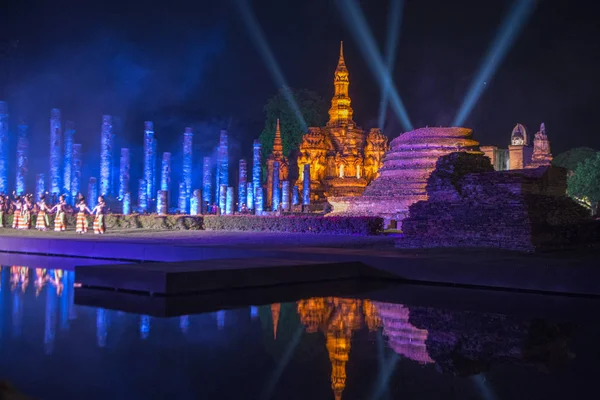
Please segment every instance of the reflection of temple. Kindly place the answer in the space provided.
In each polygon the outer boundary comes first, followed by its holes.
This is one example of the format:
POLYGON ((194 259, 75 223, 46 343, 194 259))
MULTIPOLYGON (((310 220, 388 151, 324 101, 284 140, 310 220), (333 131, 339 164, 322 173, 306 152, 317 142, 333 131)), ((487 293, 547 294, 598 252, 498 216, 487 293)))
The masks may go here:
POLYGON ((280 303, 276 303, 271 305, 271 311, 273 326, 273 335, 275 341, 277 337, 277 335, 278 323, 281 309, 281 305, 280 303))
POLYGON ((314 333, 319 330, 326 335, 326 345, 332 366, 331 381, 336 400, 341 399, 343 391, 346 385, 346 366, 349 356, 352 333, 366 324, 370 330, 377 330, 381 323, 376 310, 372 303, 367 300, 346 299, 332 297, 328 298, 314 298, 298 301, 297 308, 300 318, 308 333, 314 333))
POLYGON ((530 143, 530 138, 525 127, 521 124, 517 124, 514 128, 511 135, 511 143, 507 149, 500 149, 494 146, 481 146, 480 148, 490 159, 495 169, 499 171, 508 170, 514 170, 528 168, 534 168, 550 165, 552 158, 549 141, 545 131, 545 124, 541 123, 540 130, 534 136, 532 147, 530 143))
POLYGON ((330 119, 325 127, 310 127, 300 144, 298 160, 299 176, 297 185, 302 188, 304 164, 310 165, 311 191, 314 200, 319 200, 331 196, 356 196, 361 194, 368 183, 375 178, 382 163, 382 159, 387 147, 387 139, 379 129, 371 129, 367 135, 353 120, 353 112, 349 95, 349 75, 345 63, 342 46, 341 45, 338 64, 335 72, 334 85, 334 94, 329 112, 330 119))
POLYGON ((272 205, 273 189, 273 177, 274 163, 279 162, 279 181, 281 182, 288 179, 289 167, 289 163, 287 158, 283 156, 283 148, 280 128, 279 119, 277 120, 276 131, 273 146, 273 151, 267 159, 267 195, 266 206, 271 207, 272 205))

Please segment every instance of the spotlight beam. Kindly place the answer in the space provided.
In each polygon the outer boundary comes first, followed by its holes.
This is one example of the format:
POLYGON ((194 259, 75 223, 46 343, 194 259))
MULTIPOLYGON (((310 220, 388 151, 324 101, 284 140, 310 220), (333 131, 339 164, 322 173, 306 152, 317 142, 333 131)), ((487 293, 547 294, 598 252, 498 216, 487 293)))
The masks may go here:
MULTIPOLYGON (((400 25, 402 18, 404 4, 404 0, 391 0, 391 7, 388 16, 388 30, 386 46, 386 65, 390 75, 392 73, 396 57, 396 49, 399 37, 400 25)), ((389 98, 389 91, 384 89, 381 93, 382 94, 378 124, 379 128, 383 130, 385 123, 385 119, 389 98)))
POLYGON ((486 88, 487 83, 493 76, 523 27, 534 10, 537 0, 516 0, 502 24, 475 78, 472 83, 462 104, 453 122, 453 126, 461 126, 466 120, 474 107, 486 88))
POLYGON ((273 53, 257 20, 248 3, 248 0, 236 0, 241 16, 251 36, 254 43, 262 57, 273 78, 276 85, 284 88, 284 96, 291 106, 296 116, 300 122, 303 131, 307 131, 307 124, 294 97, 286 82, 286 80, 273 53))
POLYGON ((412 126, 404 105, 397 91, 394 86, 391 76, 384 63, 379 52, 375 41, 360 9, 355 0, 337 0, 338 6, 341 11, 343 17, 360 48, 372 71, 380 86, 382 91, 387 91, 389 94, 391 105, 394 112, 402 124, 405 130, 412 130, 412 126))

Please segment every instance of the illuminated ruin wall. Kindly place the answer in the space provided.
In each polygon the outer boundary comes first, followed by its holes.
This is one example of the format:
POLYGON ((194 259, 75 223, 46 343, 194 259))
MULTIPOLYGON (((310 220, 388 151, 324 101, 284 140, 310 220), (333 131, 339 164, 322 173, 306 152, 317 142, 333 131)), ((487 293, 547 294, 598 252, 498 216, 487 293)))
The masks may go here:
POLYGON ((40 199, 43 194, 44 196, 45 190, 45 174, 37 174, 36 177, 36 200, 40 199))
POLYGON ((144 179, 146 186, 144 198, 144 201, 139 201, 138 205, 142 211, 147 211, 149 206, 150 201, 154 195, 154 182, 155 178, 154 174, 156 161, 155 148, 155 142, 153 124, 150 120, 145 122, 144 143, 144 179))
POLYGON ((184 131, 183 144, 183 165, 182 178, 185 185, 185 200, 186 208, 183 212, 188 212, 187 205, 189 205, 190 199, 192 192, 192 167, 193 137, 193 133, 191 127, 186 127, 184 131))
POLYGON ((6 194, 9 193, 8 172, 8 162, 9 157, 8 153, 9 131, 9 127, 8 125, 9 121, 8 106, 6 102, 2 101, 0 103, 0 193, 6 194))
POLYGON ((129 148, 122 148, 121 151, 120 161, 119 176, 119 199, 124 201, 125 194, 129 192, 130 176, 130 152, 129 148))
POLYGON ((106 196, 110 195, 112 187, 111 186, 112 182, 111 178, 112 168, 113 138, 113 128, 112 117, 109 115, 104 115, 101 130, 101 140, 100 163, 100 193, 106 196))
POLYGON ((65 125, 64 138, 64 147, 63 170, 63 193, 69 196, 71 192, 72 175, 73 143, 75 132, 75 125, 73 121, 66 121, 65 125))
POLYGON ((87 206, 91 209, 97 205, 98 189, 97 179, 95 177, 89 177, 88 190, 87 206))
POLYGON ((73 144, 72 164, 72 168, 71 172, 72 176, 71 185, 71 199, 73 206, 77 196, 81 191, 81 186, 82 156, 82 144, 73 144))
POLYGON ((50 164, 50 174, 49 191, 53 194, 58 194, 62 190, 60 169, 62 162, 62 132, 61 113, 59 109, 51 109, 50 128, 50 158, 49 156, 50 164))
MULTIPOLYGON (((247 198, 246 200, 247 176, 247 165, 246 160, 242 159, 239 162, 239 170, 238 193, 238 204, 237 208, 238 212, 241 212, 243 204, 246 204, 247 198)), ((248 205, 245 206, 248 207, 248 205)))
POLYGON ((212 166, 211 157, 203 157, 203 171, 202 192, 202 196, 203 196, 202 200, 204 204, 212 205, 212 166))
POLYGON ((16 158, 17 160, 16 183, 16 193, 21 196, 26 193, 26 186, 28 166, 29 141, 28 138, 28 126, 22 122, 18 127, 17 150, 16 158))

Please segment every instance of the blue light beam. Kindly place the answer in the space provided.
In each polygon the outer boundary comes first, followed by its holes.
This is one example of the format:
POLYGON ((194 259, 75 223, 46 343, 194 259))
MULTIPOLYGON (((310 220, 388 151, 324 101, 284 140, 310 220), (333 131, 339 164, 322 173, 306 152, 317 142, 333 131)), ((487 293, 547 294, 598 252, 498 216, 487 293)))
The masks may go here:
POLYGON ((292 108, 301 125, 303 131, 307 131, 307 124, 293 95, 287 84, 284 76, 272 52, 261 28, 247 1, 249 0, 236 0, 243 20, 250 34, 274 80, 276 85, 283 88, 284 96, 292 108))
MULTIPOLYGON (((386 59, 386 64, 389 74, 392 74, 396 58, 396 50, 399 38, 400 25, 402 18, 404 6, 404 0, 391 0, 391 5, 388 16, 388 29, 385 53, 386 59)), ((382 131, 384 128, 387 108, 389 100, 389 91, 384 89, 381 93, 380 114, 379 112, 378 126, 382 131)))
POLYGON ((337 0, 338 6, 342 13, 343 17, 359 46, 362 53, 379 84, 381 91, 388 92, 392 109, 402 124, 404 129, 408 131, 413 129, 405 107, 397 91, 394 86, 391 76, 382 59, 375 41, 366 22, 361 10, 355 0, 337 0))
POLYGON ((492 78, 508 51, 511 47, 533 11, 537 0, 517 0, 511 8, 486 55, 482 65, 470 87, 468 92, 453 122, 453 126, 462 126, 486 88, 487 82, 492 78))

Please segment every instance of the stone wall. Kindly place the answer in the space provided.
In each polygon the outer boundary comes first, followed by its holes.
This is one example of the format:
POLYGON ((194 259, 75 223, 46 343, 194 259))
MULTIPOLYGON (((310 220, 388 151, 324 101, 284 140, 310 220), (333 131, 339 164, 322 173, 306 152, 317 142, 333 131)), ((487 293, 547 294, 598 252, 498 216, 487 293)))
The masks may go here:
POLYGON ((427 187, 428 200, 415 203, 409 209, 409 215, 402 223, 403 236, 396 245, 403 248, 442 247, 481 247, 528 251, 570 245, 590 239, 589 233, 582 239, 580 227, 588 218, 588 212, 566 196, 566 170, 554 167, 542 167, 535 169, 493 172, 488 158, 481 155, 461 153, 453 153, 438 160, 436 168, 428 180, 427 187))

